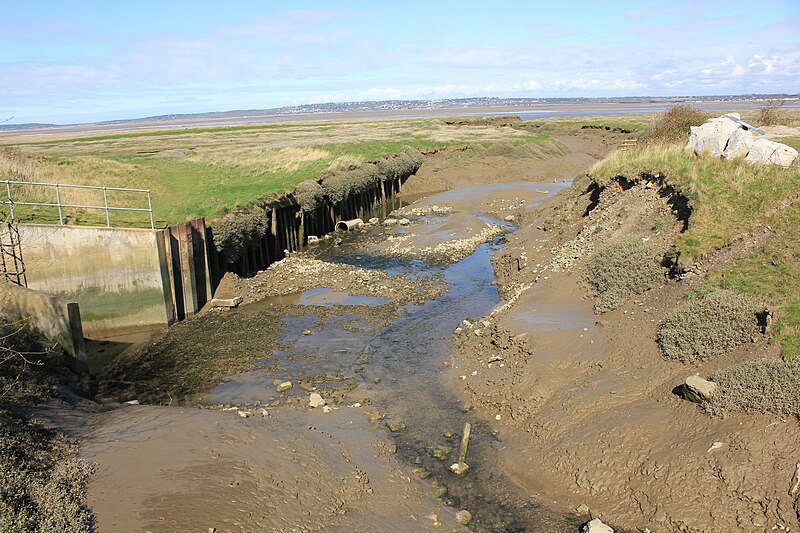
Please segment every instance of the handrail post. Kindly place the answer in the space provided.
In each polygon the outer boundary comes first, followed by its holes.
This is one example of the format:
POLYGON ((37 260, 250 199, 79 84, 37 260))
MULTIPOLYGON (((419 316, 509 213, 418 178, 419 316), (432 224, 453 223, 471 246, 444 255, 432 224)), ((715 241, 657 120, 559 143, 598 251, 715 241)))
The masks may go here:
POLYGON ((10 182, 9 180, 6 180, 6 186, 8 199, 10 208, 11 220, 12 223, 15 222, 15 216, 13 200, 11 195, 10 182))
POLYGON ((111 228, 110 223, 110 217, 108 201, 107 194, 107 187, 103 187, 104 202, 107 221, 107 227, 111 228))
POLYGON ((150 214, 151 229, 154 229, 154 221, 152 203, 150 190, 148 188, 147 193, 149 214, 150 214))
POLYGON ((64 225, 64 221, 63 217, 61 199, 59 185, 57 182, 55 185, 57 200, 59 216, 60 225, 64 225))

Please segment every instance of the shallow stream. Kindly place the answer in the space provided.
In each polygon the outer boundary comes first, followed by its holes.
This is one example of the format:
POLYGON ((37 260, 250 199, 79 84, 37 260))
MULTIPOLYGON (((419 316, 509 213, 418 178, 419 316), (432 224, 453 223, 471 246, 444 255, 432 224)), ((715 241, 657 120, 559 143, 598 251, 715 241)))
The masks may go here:
MULTIPOLYGON (((304 405, 311 383, 327 391, 339 389, 346 393, 341 410, 357 402, 395 422, 402 422, 406 427, 390 434, 401 460, 429 472, 433 488, 444 484, 448 490, 441 500, 457 509, 469 509, 475 518, 470 528, 480 531, 543 531, 576 530, 575 519, 534 504, 532 498, 502 473, 500 464, 503 447, 503 437, 474 415, 459 398, 454 387, 456 372, 444 366, 453 351, 452 332, 464 319, 481 317, 491 312, 499 300, 490 259, 502 241, 502 236, 479 246, 475 252, 459 262, 446 266, 429 265, 421 261, 404 261, 375 256, 367 251, 375 236, 368 233, 345 234, 341 242, 318 252, 317 257, 326 261, 347 263, 366 268, 380 268, 392 274, 441 275, 450 287, 444 295, 420 305, 402 306, 398 317, 385 326, 365 320, 354 312, 320 322, 316 317, 285 317, 284 341, 291 347, 276 354, 269 368, 240 375, 210 391, 210 403, 275 402, 274 379, 307 383, 282 396, 283 402, 304 405), (466 421, 473 425, 467 462, 471 470, 461 478, 448 471, 448 466, 457 461, 461 431, 466 421), (444 460, 432 456, 449 451, 444 460)), ((234 312, 255 313, 274 302, 324 306, 337 305, 380 306, 387 302, 381 298, 356 296, 320 289, 258 302, 234 312)), ((561 185, 517 183, 497 187, 477 186, 428 197, 424 203, 477 205, 497 188, 509 187, 539 193, 535 201, 524 201, 527 209, 553 194, 561 185)), ((432 216, 422 222, 435 225, 428 234, 437 234, 436 224, 444 224, 447 216, 432 216)), ((472 212, 477 219, 503 225, 481 213, 472 212)))

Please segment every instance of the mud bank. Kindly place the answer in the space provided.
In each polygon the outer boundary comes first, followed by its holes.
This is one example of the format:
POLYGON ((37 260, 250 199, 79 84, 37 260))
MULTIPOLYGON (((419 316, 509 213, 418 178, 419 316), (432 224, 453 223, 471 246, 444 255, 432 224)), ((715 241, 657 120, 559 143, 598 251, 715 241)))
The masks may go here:
POLYGON ((316 531, 330 528, 349 531, 461 531, 454 519, 455 512, 427 496, 423 483, 413 478, 391 453, 392 445, 378 433, 369 430, 369 422, 358 412, 327 414, 311 411, 284 415, 279 412, 243 418, 234 411, 214 411, 138 406, 115 411, 98 422, 90 442, 83 449, 83 456, 99 465, 97 475, 91 486, 88 503, 98 516, 97 527, 102 531, 205 531, 209 529, 249 531, 316 531), (126 486, 123 506, 120 502, 120 488, 126 486))
MULTIPOLYGON (((455 385, 504 438, 503 470, 532 493, 573 506, 587 504, 593 515, 618 526, 649 531, 794 531, 800 529, 797 500, 790 487, 796 466, 800 425, 795 418, 761 414, 730 414, 725 418, 711 418, 696 405, 680 398, 674 391, 691 374, 709 375, 735 362, 754 359, 777 360, 779 351, 762 340, 741 346, 717 358, 688 365, 665 360, 655 341, 659 324, 683 301, 685 292, 702 280, 692 272, 680 281, 665 277, 644 294, 630 296, 614 310, 596 316, 579 272, 597 249, 632 236, 646 244, 656 258, 665 252, 685 225, 673 194, 644 179, 599 191, 588 190, 586 180, 532 213, 530 221, 508 237, 508 245, 493 259, 498 280, 513 299, 486 317, 461 326, 455 338, 459 348, 452 359, 455 385)), ((695 265, 697 271, 724 264, 753 244, 746 240, 695 265)))
MULTIPOLYGON (((236 310, 210 312, 173 329, 142 362, 125 353, 110 368, 127 360, 127 368, 111 375, 125 376, 137 368, 154 375, 135 380, 141 388, 122 383, 120 400, 134 399, 173 406, 122 408, 98 418, 84 451, 108 477, 99 477, 88 490, 100 524, 167 524, 166 528, 202 527, 289 530, 292 526, 276 517, 281 513, 307 529, 382 530, 385 516, 410 530, 454 530, 453 513, 464 508, 471 512, 473 531, 575 531, 583 519, 561 504, 523 489, 500 468, 510 435, 492 427, 494 416, 485 419, 457 394, 447 362, 452 355, 452 332, 464 318, 486 315, 500 303, 490 261, 504 237, 487 236, 469 245, 466 257, 443 262, 395 257, 379 245, 392 235, 413 236, 432 245, 452 239, 452 230, 465 231, 463 238, 476 235, 486 222, 507 229, 531 208, 564 186, 552 178, 540 183, 507 183, 489 189, 479 186, 426 199, 395 214, 409 219, 408 225, 376 225, 323 242, 307 254, 276 265, 272 281, 269 270, 252 278, 231 278, 231 288, 255 301, 236 310), (473 425, 468 462, 471 470, 462 478, 447 469, 466 421, 473 425), (297 283, 304 268, 321 263, 311 285, 297 283), (120 491, 129 475, 143 485, 124 498, 120 491), (314 479, 300 478, 300 470, 315 471, 314 479), (204 502, 196 517, 192 501, 204 502), (142 462, 141 473, 131 471, 130 465, 142 462), (417 299, 419 286, 431 289, 417 299)), ((445 171, 454 189, 460 185, 458 167, 445 171)))

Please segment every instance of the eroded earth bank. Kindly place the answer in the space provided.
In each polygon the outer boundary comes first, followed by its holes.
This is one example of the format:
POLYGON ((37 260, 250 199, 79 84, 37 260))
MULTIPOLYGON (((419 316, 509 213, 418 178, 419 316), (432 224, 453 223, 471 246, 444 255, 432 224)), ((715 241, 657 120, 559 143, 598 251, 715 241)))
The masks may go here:
MULTIPOLYGON (((800 432, 796 417, 730 412, 715 418, 677 392, 690 374, 706 376, 733 362, 755 357, 778 358, 777 351, 760 335, 716 358, 689 364, 665 359, 656 341, 659 327, 705 270, 719 267, 749 245, 747 239, 696 264, 695 271, 675 275, 666 253, 686 225, 688 205, 658 179, 621 179, 600 187, 581 174, 615 145, 615 135, 590 131, 560 139, 569 153, 538 160, 498 156, 469 161, 444 152, 432 154, 402 189, 407 204, 387 218, 323 240, 249 278, 225 277, 217 297, 243 296, 244 305, 232 310, 211 309, 124 352, 101 371, 98 394, 115 410, 54 416, 85 440, 81 455, 97 465, 88 500, 101 531, 246 531, 383 530, 574 531, 597 516, 620 531, 798 531, 797 492, 791 492, 800 432), (630 293, 598 295, 586 278, 586 265, 601 256, 614 243, 625 243, 654 261, 652 267, 626 272, 647 282, 630 293), (465 475, 451 472, 466 421, 472 428, 465 475)), ((110 338, 106 349, 129 342, 110 338)))

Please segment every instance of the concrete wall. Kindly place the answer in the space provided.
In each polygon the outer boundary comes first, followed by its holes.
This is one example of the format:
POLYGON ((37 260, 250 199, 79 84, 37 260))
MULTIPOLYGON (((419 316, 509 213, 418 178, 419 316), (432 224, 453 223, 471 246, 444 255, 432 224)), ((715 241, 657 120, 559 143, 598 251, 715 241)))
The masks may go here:
POLYGON ((84 330, 88 334, 170 324, 174 319, 164 244, 163 231, 138 229, 19 224, 20 243, 29 288, 48 293, 80 304, 84 330))
POLYGON ((47 338, 59 344, 67 353, 70 357, 69 363, 72 370, 80 374, 86 371, 86 354, 80 313, 77 302, 69 302, 54 296, 6 282, 0 282, 0 315, 12 321, 25 320, 27 326, 37 330, 47 338))

